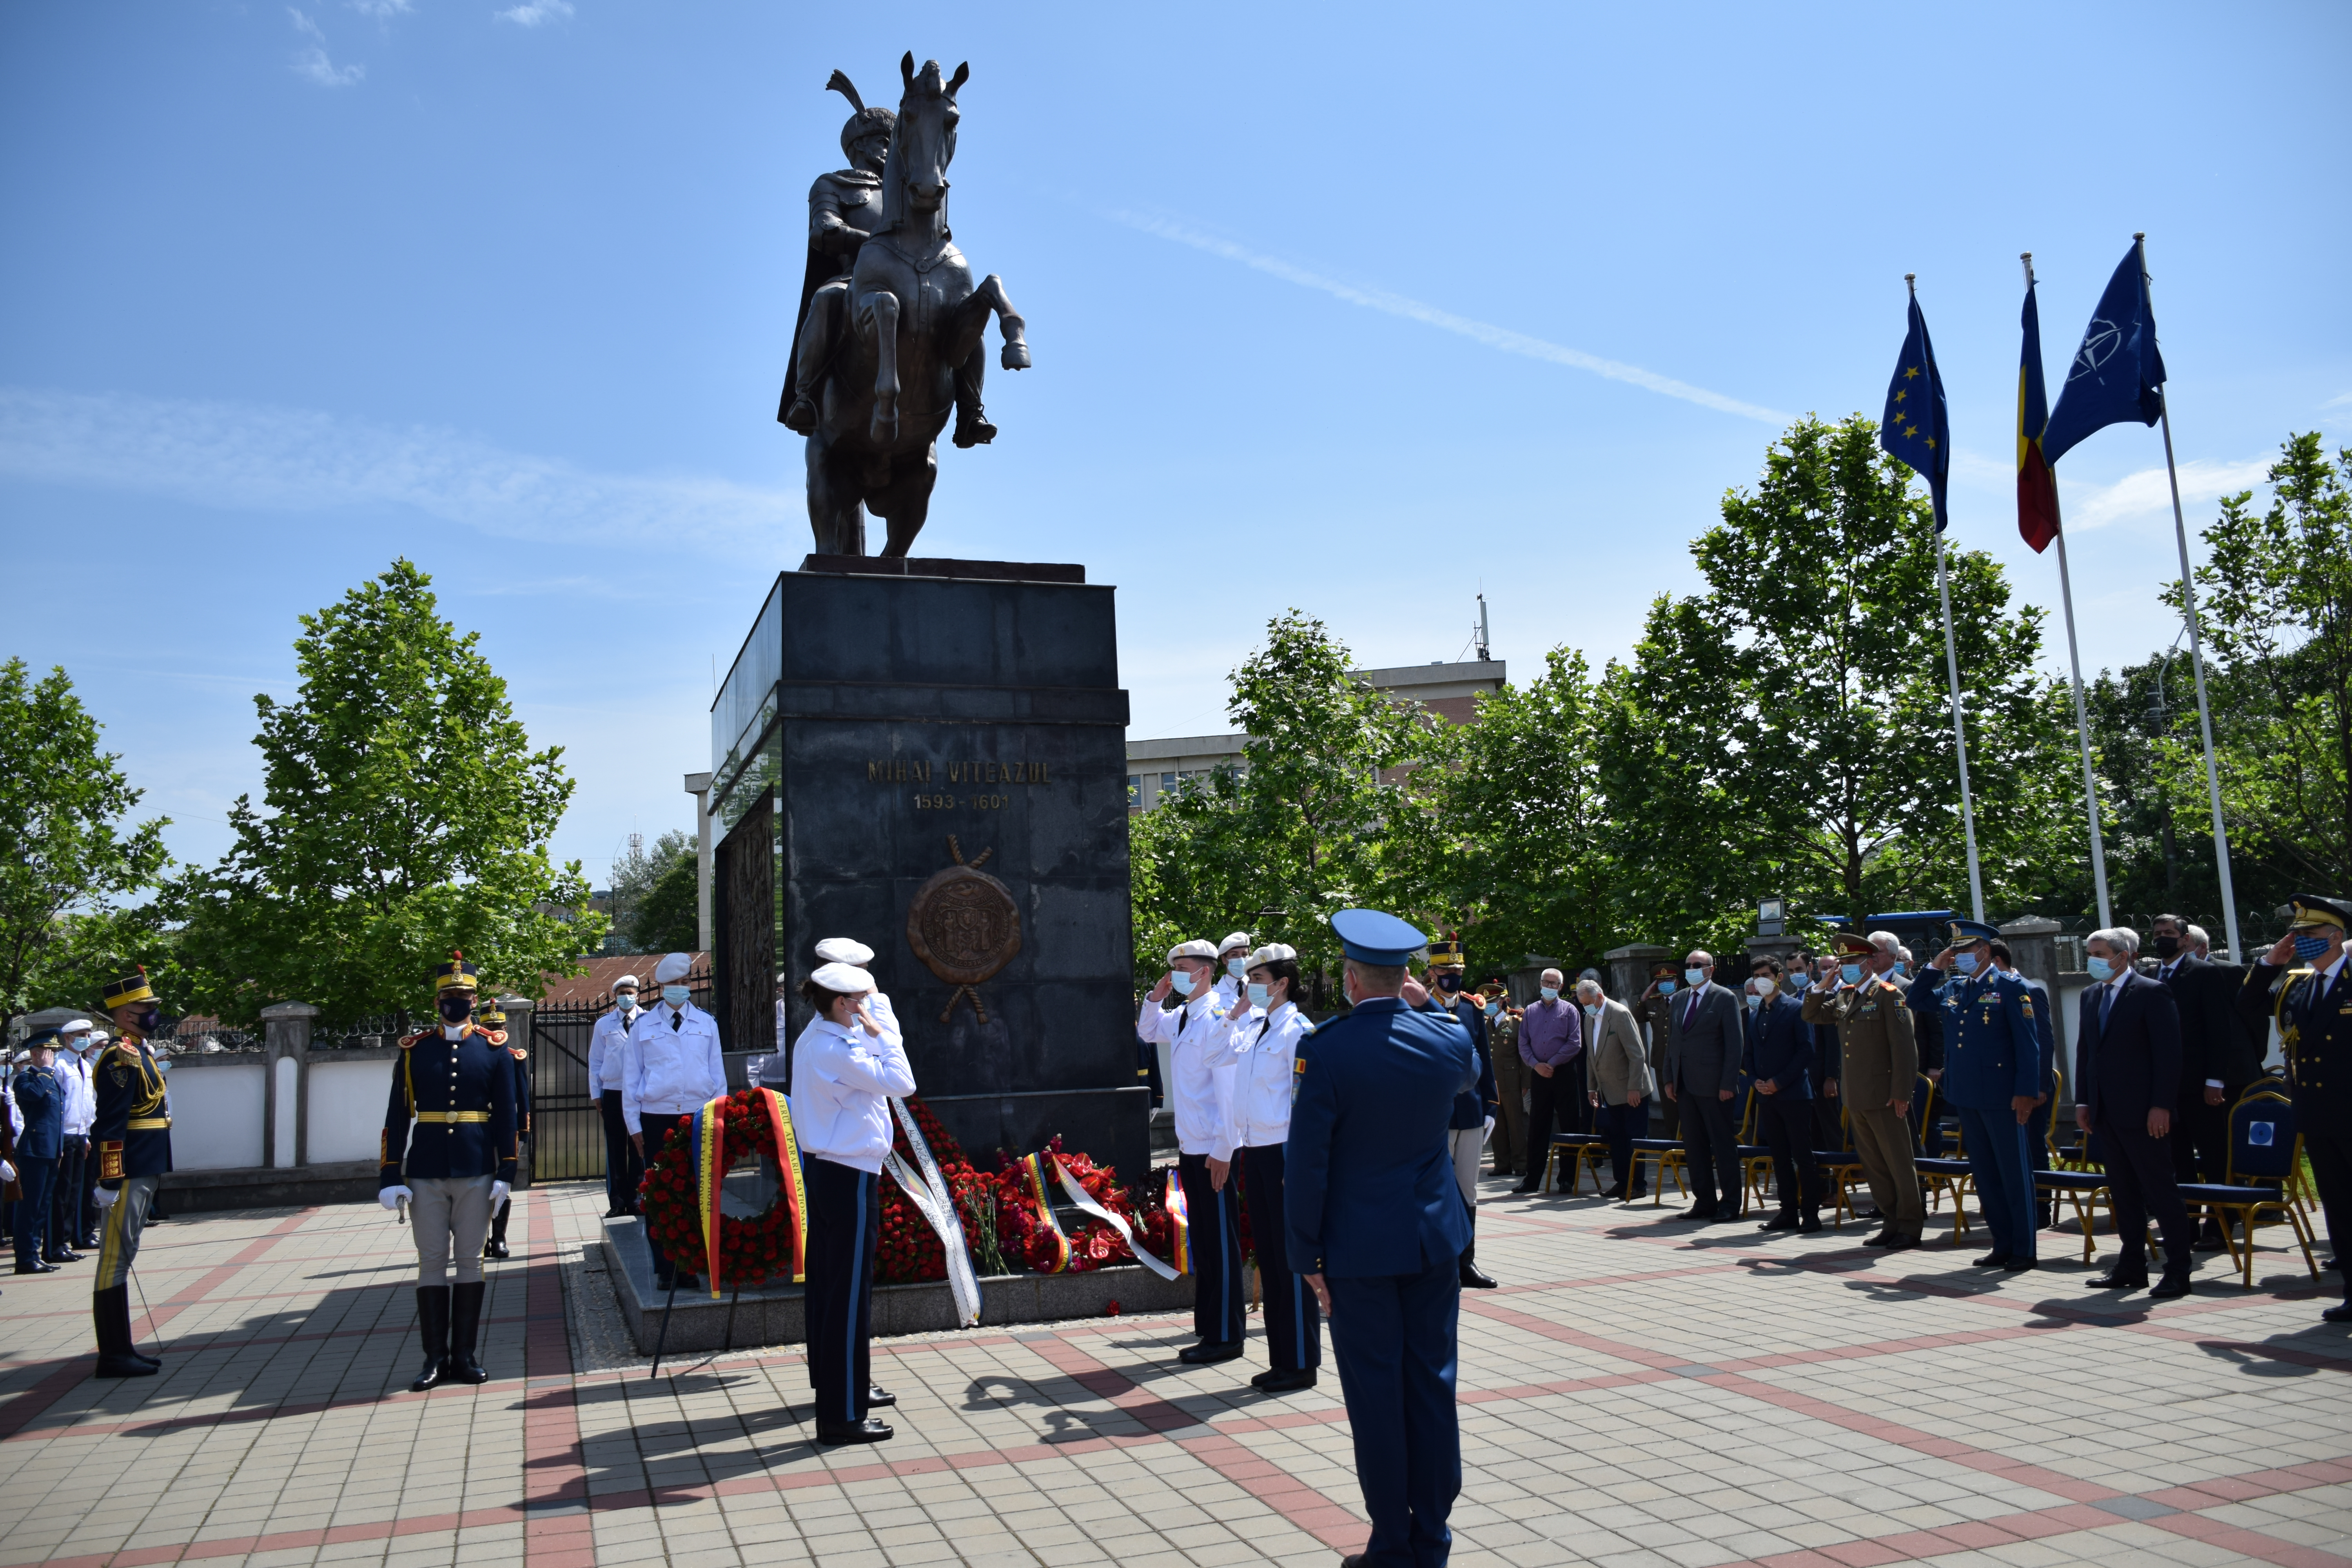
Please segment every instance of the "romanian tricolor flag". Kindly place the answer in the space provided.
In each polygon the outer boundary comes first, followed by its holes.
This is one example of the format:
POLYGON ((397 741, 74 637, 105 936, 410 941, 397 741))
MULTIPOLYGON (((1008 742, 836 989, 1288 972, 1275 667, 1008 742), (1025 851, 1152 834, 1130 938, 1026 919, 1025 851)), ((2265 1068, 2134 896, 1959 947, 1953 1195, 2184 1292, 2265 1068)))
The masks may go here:
POLYGON ((1163 1205, 1172 1219, 1173 1255, 1172 1263, 1181 1275, 1192 1272, 1192 1261, 1189 1233, 1189 1219, 1186 1202, 1177 1167, 1167 1167, 1163 1205))
POLYGON ((2060 513, 2053 470, 2043 454, 2042 437, 2049 422, 2034 286, 2029 270, 2027 289, 2021 315, 2022 342, 2021 362, 2017 436, 2017 487, 2019 528, 2021 537, 2037 552, 2044 551, 2060 531, 2060 513))
POLYGON ((1052 1200, 1045 1181, 1042 1154, 1033 1153, 1023 1159, 1022 1167, 1032 1197, 1037 1204, 1043 1223, 1056 1249, 1056 1258, 1053 1266, 1038 1270, 1046 1273, 1058 1273, 1066 1270, 1072 1256, 1070 1244, 1055 1214, 1052 1200))

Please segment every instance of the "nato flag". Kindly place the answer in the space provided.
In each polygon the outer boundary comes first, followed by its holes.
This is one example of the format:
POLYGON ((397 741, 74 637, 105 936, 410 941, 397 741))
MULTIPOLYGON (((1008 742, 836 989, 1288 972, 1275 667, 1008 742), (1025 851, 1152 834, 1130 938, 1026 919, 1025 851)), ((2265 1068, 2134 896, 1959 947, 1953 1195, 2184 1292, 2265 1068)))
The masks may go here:
POLYGON ((2137 239, 2110 279, 2069 368, 2068 378, 2041 440, 2044 459, 2054 464, 2063 454, 2101 427, 2124 421, 2155 426, 2162 413, 2165 371, 2158 348, 2140 243, 2137 239))
POLYGON ((1946 499, 1949 467, 1948 416, 1945 395, 1924 316, 1914 294, 1909 304, 1908 332, 1890 385, 1880 430, 1880 444, 1885 450, 1924 476, 1928 481, 1937 529, 1941 532, 1948 521, 1946 499))

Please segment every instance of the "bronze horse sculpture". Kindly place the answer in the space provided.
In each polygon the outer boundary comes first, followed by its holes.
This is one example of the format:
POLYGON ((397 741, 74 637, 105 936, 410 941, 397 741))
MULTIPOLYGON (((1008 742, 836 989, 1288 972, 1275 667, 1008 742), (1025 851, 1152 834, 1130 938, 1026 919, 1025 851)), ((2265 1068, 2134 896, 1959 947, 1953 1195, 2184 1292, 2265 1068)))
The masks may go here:
MULTIPOLYGON (((864 510, 887 521, 885 557, 904 557, 925 522, 937 473, 935 441, 951 412, 957 415, 956 446, 983 445, 996 434, 979 405, 986 364, 982 332, 992 311, 1000 321, 1003 368, 1020 371, 1032 363, 1022 322, 996 274, 973 283, 971 267, 951 241, 945 205, 960 112, 955 95, 970 76, 965 64, 946 79, 935 59, 917 70, 910 51, 900 61, 904 89, 880 177, 880 216, 859 247, 850 273, 813 289, 798 337, 795 363, 779 413, 779 421, 806 437, 806 497, 817 553, 864 555, 864 510)), ((832 85, 859 101, 838 71, 832 85)))

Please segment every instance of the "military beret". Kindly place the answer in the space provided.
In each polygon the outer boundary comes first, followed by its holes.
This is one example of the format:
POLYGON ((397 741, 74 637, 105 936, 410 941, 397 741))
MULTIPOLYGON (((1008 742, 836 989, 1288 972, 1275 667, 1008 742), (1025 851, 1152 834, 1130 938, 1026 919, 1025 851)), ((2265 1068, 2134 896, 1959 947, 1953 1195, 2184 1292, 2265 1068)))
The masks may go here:
POLYGON ((856 994, 873 991, 876 987, 873 976, 866 970, 845 963, 835 962, 819 966, 810 977, 819 986, 829 991, 844 994, 856 994))
POLYGON ((657 963, 655 973, 656 984, 665 984, 685 979, 692 966, 691 955, 685 952, 671 952, 664 956, 657 963))
POLYGON ((1218 950, 1206 941, 1197 939, 1180 943, 1169 950, 1166 960, 1171 964, 1181 959, 1192 959, 1213 961, 1218 955, 1218 950))
POLYGON ((876 955, 874 950, 863 943, 846 937, 833 937, 819 941, 814 947, 814 954, 820 961, 863 966, 870 963, 876 955))
POLYGON ((1268 943, 1251 952, 1245 962, 1252 968, 1284 961, 1295 961, 1297 956, 1296 949, 1286 944, 1268 943))
POLYGON ((1235 931, 1225 938, 1218 946, 1214 956, 1220 957, 1237 949, 1247 951, 1252 947, 1252 940, 1248 931, 1235 931))

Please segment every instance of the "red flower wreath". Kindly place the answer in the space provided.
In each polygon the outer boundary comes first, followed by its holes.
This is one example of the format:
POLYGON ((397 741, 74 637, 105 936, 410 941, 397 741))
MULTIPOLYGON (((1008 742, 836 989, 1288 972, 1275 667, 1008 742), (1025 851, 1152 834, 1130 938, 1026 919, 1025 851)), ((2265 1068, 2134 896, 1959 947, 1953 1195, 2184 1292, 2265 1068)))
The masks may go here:
MULTIPOLYGON (((698 1213, 698 1185, 693 1158, 689 1121, 678 1123, 648 1167, 642 1183, 643 1209, 649 1234, 681 1271, 709 1275, 698 1213)), ((720 1215, 720 1288, 757 1285, 773 1278, 791 1284, 795 1237, 785 1188, 782 1183, 763 1214, 750 1219, 720 1215)), ((748 1089, 730 1096, 719 1105, 718 1114, 724 1127, 721 1171, 739 1161, 774 1149, 765 1096, 748 1089)))

